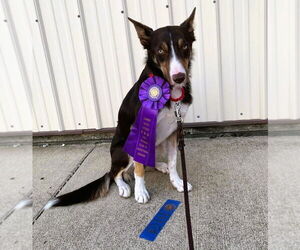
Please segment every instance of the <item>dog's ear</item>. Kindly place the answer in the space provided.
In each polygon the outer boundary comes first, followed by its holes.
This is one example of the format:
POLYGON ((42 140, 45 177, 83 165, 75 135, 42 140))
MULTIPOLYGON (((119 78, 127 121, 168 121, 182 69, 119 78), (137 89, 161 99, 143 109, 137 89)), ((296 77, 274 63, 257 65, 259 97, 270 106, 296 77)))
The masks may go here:
POLYGON ((128 17, 129 21, 131 21, 133 23, 136 30, 141 43, 145 49, 148 49, 150 44, 150 37, 153 31, 153 29, 134 20, 128 17))
POLYGON ((192 12, 190 16, 181 24, 179 25, 183 28, 186 29, 189 33, 193 33, 194 31, 194 24, 193 26, 194 21, 195 11, 196 11, 196 7, 195 7, 192 12))

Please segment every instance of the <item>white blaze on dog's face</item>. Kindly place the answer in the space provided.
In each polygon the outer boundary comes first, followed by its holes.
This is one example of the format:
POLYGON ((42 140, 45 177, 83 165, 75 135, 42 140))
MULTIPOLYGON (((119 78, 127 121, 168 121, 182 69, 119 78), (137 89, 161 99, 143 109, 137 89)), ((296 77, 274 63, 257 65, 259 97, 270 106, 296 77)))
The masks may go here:
POLYGON ((177 55, 176 54, 173 43, 172 38, 171 36, 170 43, 171 51, 169 69, 169 75, 170 83, 173 85, 179 84, 183 86, 185 85, 187 77, 187 71, 188 69, 184 67, 181 60, 179 60, 177 55))
POLYGON ((190 16, 190 17, 179 26, 169 26, 158 29, 154 31, 150 28, 129 18, 129 19, 134 25, 141 43, 148 52, 148 64, 150 62, 155 68, 159 68, 163 74, 164 78, 173 86, 184 86, 188 80, 190 61, 192 57, 192 44, 195 40, 193 24, 195 13, 195 8, 190 16))

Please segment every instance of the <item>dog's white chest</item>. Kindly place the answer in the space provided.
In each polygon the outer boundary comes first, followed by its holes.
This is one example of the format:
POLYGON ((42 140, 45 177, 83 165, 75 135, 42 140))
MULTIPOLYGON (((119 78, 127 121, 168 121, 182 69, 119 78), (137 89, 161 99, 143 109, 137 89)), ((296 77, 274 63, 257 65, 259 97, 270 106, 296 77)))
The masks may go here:
MULTIPOLYGON (((171 102, 171 106, 170 109, 166 107, 161 110, 158 115, 157 121, 156 134, 156 145, 158 145, 170 136, 177 128, 177 123, 174 111, 174 107, 175 103, 171 102)), ((183 120, 188 110, 189 105, 185 104, 181 104, 181 113, 183 120)))

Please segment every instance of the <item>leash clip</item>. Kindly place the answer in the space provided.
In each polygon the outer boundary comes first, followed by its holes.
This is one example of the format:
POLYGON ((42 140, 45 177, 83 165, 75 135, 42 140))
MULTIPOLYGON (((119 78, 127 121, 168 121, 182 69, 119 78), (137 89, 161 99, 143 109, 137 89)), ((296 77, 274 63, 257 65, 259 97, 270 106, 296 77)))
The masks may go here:
POLYGON ((174 113, 175 111, 176 120, 182 122, 183 120, 182 121, 181 110, 181 104, 180 102, 176 102, 175 105, 175 109, 174 113))

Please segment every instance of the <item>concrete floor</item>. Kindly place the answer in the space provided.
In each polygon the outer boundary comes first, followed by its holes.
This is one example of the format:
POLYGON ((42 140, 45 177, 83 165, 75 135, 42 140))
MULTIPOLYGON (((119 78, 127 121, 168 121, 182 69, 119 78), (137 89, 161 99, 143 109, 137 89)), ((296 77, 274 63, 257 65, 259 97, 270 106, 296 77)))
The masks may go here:
MULTIPOLYGON (((110 168, 109 144, 85 144, 81 145, 33 147, 33 183, 30 183, 31 170, 25 170, 20 162, 22 153, 25 158, 31 150, 22 146, 17 148, 1 146, 0 155, 2 161, 0 181, 6 185, 0 195, 1 200, 6 200, 0 206, 0 217, 10 209, 33 189, 34 204, 33 211, 29 208, 16 211, 0 224, 0 249, 64 249, 187 249, 187 239, 183 204, 180 205, 154 242, 149 242, 138 237, 140 233, 167 199, 175 199, 183 202, 183 195, 172 188, 167 175, 151 170, 146 173, 146 183, 151 196, 150 202, 142 205, 136 203, 133 196, 127 199, 120 198, 116 186, 112 185, 108 196, 86 204, 48 210, 41 214, 39 212, 52 195, 71 191, 103 175, 110 168), (34 219, 34 224, 31 228, 32 215, 34 219), (9 158, 13 154, 19 156, 9 158)), ((300 137, 239 137, 237 138, 191 139, 186 140, 186 153, 189 181, 193 186, 193 190, 190 194, 191 212, 196 249, 268 249, 300 249, 300 216, 299 181, 300 137)))
POLYGON ((32 209, 30 208, 16 211, 9 216, 12 209, 19 201, 28 198, 32 191, 32 149, 31 145, 26 145, 22 146, 18 145, 12 146, 0 146, 0 190, 1 188, 0 197, 0 249, 31 249, 32 245, 32 229, 31 225, 32 221, 32 209))

